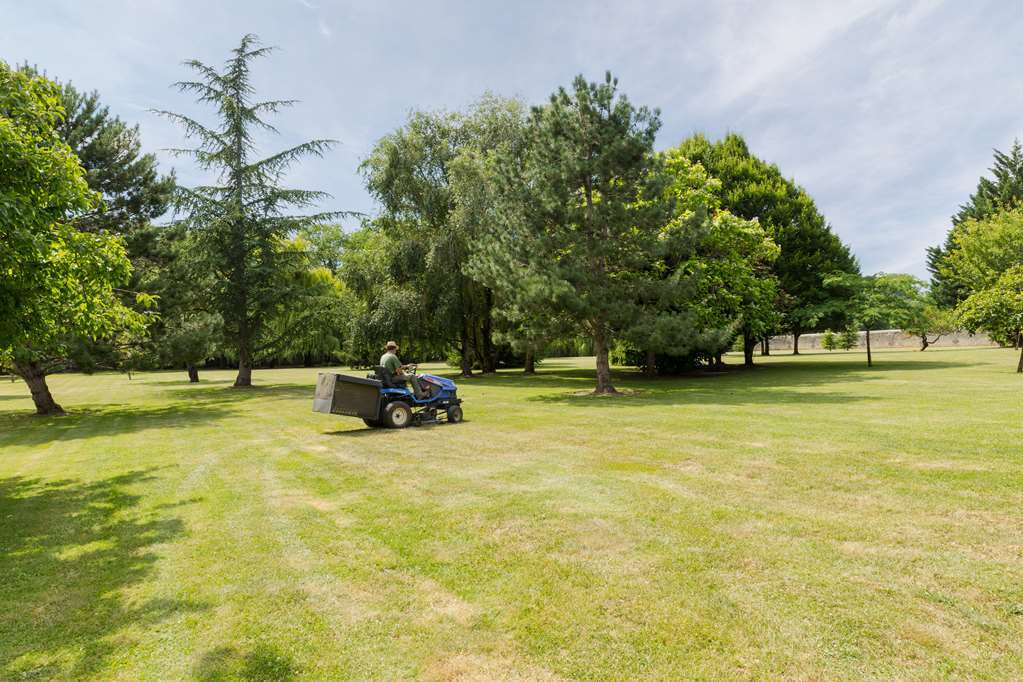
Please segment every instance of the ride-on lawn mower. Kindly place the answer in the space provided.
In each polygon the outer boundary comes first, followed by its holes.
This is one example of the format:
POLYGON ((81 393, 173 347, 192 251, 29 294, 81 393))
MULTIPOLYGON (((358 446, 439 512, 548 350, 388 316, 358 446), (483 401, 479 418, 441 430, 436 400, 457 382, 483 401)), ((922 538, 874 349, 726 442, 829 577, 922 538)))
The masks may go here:
POLYGON ((410 425, 416 426, 444 421, 455 423, 462 421, 461 399, 457 398, 457 386, 449 379, 429 374, 416 374, 416 365, 406 367, 412 388, 408 388, 403 383, 392 381, 386 368, 378 367, 365 378, 332 373, 319 373, 317 381, 313 411, 362 418, 366 425, 372 427, 404 428, 410 425))

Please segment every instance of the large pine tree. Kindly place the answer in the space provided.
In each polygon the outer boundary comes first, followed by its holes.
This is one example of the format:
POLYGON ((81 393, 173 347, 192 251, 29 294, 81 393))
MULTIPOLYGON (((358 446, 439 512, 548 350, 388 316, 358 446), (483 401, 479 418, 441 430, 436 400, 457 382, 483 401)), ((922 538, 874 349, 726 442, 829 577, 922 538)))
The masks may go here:
POLYGON ((270 53, 273 48, 260 46, 256 36, 245 35, 221 71, 193 59, 185 63, 199 75, 198 80, 175 83, 181 91, 197 94, 198 102, 214 106, 220 119, 217 125, 210 127, 189 116, 167 111, 157 112, 182 124, 188 137, 199 141, 197 148, 173 150, 194 160, 200 168, 215 175, 213 184, 179 190, 179 204, 185 215, 184 224, 195 234, 199 257, 213 275, 209 296, 222 318, 225 338, 237 352, 239 369, 234 386, 250 387, 252 364, 257 353, 276 340, 267 338, 267 319, 295 291, 290 279, 295 251, 285 247, 285 241, 294 231, 343 215, 339 212, 292 216, 290 210, 308 208, 330 196, 323 192, 286 188, 281 184, 283 175, 298 160, 309 155, 320 156, 334 144, 334 140, 320 139, 309 141, 264 158, 257 158, 256 132, 278 132, 260 117, 296 103, 292 100, 255 101, 250 69, 253 61, 270 53))
POLYGON ((605 82, 589 83, 579 75, 570 90, 559 89, 546 106, 533 109, 527 124, 525 150, 505 149, 500 156, 494 230, 486 236, 472 263, 473 272, 502 293, 504 304, 533 312, 535 321, 570 321, 574 332, 592 338, 597 366, 596 394, 615 393, 610 374, 609 347, 616 336, 633 324, 642 311, 641 294, 662 216, 655 202, 639 202, 656 160, 651 148, 660 123, 657 112, 635 107, 617 91, 617 82, 608 73, 605 82))

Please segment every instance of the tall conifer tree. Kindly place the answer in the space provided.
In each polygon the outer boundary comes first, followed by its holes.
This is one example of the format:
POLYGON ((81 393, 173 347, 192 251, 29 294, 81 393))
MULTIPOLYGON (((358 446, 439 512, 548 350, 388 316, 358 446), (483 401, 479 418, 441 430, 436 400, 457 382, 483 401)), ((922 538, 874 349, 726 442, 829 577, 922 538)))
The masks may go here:
POLYGON ((215 174, 214 184, 179 190, 179 204, 186 216, 184 223, 195 233, 200 257, 214 274, 209 293, 223 321, 225 338, 237 352, 239 368, 235 387, 251 386, 252 359, 268 344, 266 322, 271 312, 291 295, 289 259, 294 259, 294 251, 283 247, 287 236, 296 231, 344 214, 338 212, 309 215, 290 215, 289 210, 307 208, 330 196, 323 192, 282 187, 282 176, 298 160, 309 155, 320 156, 332 147, 334 140, 320 139, 309 141, 259 160, 254 135, 257 131, 276 133, 276 129, 260 117, 295 104, 294 100, 255 101, 251 75, 252 60, 268 55, 273 48, 260 46, 256 36, 246 34, 221 71, 193 59, 185 63, 199 75, 199 80, 176 82, 177 89, 196 94, 198 102, 214 106, 220 122, 212 128, 188 116, 167 111, 157 112, 183 125, 187 137, 199 140, 197 148, 173 150, 192 159, 204 170, 215 174))

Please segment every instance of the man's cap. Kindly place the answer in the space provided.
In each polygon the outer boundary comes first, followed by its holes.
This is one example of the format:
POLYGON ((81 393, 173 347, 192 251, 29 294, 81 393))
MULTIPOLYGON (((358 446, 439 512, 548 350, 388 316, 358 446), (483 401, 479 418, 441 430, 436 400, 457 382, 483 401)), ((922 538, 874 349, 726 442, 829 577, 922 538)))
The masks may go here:
POLYGON ((386 344, 385 348, 388 350, 394 350, 398 349, 398 346, 396 342, 392 341, 388 341, 386 344))

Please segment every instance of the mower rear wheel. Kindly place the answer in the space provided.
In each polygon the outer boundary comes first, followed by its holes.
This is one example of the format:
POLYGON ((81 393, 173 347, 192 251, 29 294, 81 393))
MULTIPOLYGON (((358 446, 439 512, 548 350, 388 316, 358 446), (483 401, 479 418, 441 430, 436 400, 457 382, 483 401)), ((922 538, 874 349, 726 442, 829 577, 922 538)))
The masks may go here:
POLYGON ((412 421, 412 412, 410 406, 406 403, 402 401, 394 401, 385 406, 383 412, 383 422, 389 428, 404 428, 410 425, 412 421))
POLYGON ((451 423, 458 423, 462 421, 463 417, 462 408, 456 404, 448 407, 446 411, 447 421, 451 423))

